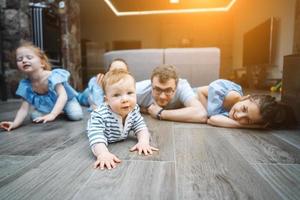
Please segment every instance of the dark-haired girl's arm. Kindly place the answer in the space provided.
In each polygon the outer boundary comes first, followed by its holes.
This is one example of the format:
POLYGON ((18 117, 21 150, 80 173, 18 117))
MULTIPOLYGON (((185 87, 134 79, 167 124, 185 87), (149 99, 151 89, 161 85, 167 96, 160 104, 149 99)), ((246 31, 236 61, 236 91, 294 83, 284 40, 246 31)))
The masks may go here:
POLYGON ((240 128, 240 123, 238 123, 238 122, 227 117, 222 115, 213 115, 215 116, 211 116, 208 120, 207 123, 210 125, 221 127, 234 128, 240 128))
POLYGON ((197 95, 197 96, 199 100, 206 109, 207 107, 208 91, 208 86, 201 86, 203 87, 199 87, 196 89, 197 95))
POLYGON ((214 126, 229 128, 246 128, 261 129, 266 127, 265 125, 255 124, 241 124, 238 122, 234 120, 223 115, 213 115, 215 116, 211 116, 208 120, 207 123, 214 126))

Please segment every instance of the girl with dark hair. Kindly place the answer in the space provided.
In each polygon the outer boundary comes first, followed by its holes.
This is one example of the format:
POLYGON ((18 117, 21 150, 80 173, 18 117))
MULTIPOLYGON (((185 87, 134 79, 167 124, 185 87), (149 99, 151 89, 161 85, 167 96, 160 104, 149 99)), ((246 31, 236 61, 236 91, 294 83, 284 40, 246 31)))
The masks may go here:
POLYGON ((243 96, 242 88, 236 83, 223 79, 219 79, 206 86, 200 87, 195 89, 199 99, 203 105, 207 108, 208 118, 208 124, 215 126, 235 128, 263 128, 267 127, 274 128, 290 128, 296 125, 296 120, 295 115, 290 106, 277 102, 275 98, 269 95, 249 95, 243 96))

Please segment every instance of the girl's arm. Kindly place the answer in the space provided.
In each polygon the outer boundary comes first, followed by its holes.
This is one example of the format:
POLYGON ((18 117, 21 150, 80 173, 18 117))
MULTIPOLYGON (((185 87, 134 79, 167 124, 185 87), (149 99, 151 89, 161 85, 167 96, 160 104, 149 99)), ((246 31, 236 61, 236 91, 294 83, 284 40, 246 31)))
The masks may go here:
POLYGON ((207 123, 214 126, 230 128, 254 128, 256 129, 265 128, 265 125, 255 124, 241 124, 238 122, 234 120, 223 115, 213 115, 215 116, 211 116, 208 120, 207 123))
POLYGON ((104 75, 104 74, 99 73, 96 78, 96 85, 91 85, 90 88, 90 92, 88 97, 88 101, 92 109, 94 110, 100 105, 104 102, 104 96, 102 82, 104 75))
POLYGON ((67 94, 65 89, 62 83, 60 83, 56 85, 55 90, 58 96, 58 97, 54 106, 52 110, 49 114, 46 115, 41 117, 36 117, 38 118, 34 119, 34 122, 41 122, 45 123, 49 121, 53 121, 62 111, 65 105, 66 105, 67 99, 67 94))
POLYGON ((67 102, 68 99, 66 91, 62 83, 58 84, 57 84, 55 88, 56 92, 58 96, 57 100, 54 107, 53 108, 51 112, 56 118, 62 111, 67 102))
POLYGON ((205 108, 207 108, 208 91, 208 86, 201 86, 203 87, 198 87, 197 89, 197 93, 199 101, 200 101, 205 108))
POLYGON ((27 101, 23 101, 19 109, 13 122, 9 121, 4 121, 0 123, 0 127, 6 130, 7 131, 9 131, 16 128, 20 126, 26 117, 29 111, 30 105, 27 101))

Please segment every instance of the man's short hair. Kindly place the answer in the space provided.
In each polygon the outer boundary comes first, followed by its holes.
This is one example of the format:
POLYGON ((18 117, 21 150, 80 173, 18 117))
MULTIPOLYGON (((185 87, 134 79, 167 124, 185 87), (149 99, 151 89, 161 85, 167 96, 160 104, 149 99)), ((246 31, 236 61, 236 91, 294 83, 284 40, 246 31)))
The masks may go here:
POLYGON ((161 65, 155 68, 152 72, 151 78, 151 82, 152 82, 154 77, 157 76, 158 76, 160 84, 161 83, 165 83, 169 80, 172 79, 176 80, 175 81, 177 87, 178 79, 179 79, 176 67, 172 65, 164 64, 161 65))

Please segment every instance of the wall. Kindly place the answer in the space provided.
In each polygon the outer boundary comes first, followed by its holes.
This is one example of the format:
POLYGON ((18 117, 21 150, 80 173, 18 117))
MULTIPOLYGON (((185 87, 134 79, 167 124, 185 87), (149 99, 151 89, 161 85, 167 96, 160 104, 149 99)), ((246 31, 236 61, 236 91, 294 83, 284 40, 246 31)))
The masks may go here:
POLYGON ((295 23, 294 40, 294 44, 293 53, 297 53, 300 54, 300 0, 297 0, 296 2, 295 19, 295 23))
POLYGON ((1 48, 0 55, 1 53, 0 60, 1 58, 0 65, 1 70, 0 77, 0 81, 1 87, 0 96, 2 100, 6 100, 9 97, 14 97, 15 90, 16 90, 20 79, 25 76, 18 72, 15 60, 14 50, 18 45, 21 40, 28 40, 31 38, 30 31, 30 17, 28 13, 28 6, 29 0, 18 1, 16 0, 0 0, 0 10, 1 8, 0 17, 0 22, 1 26, 0 33, 0 43, 1 48))
POLYGON ((64 68, 66 68, 71 74, 70 81, 75 89, 83 89, 82 80, 81 52, 80 39, 81 38, 80 31, 81 30, 80 25, 80 9, 78 0, 64 0, 65 4, 64 8, 59 9, 61 21, 61 25, 62 29, 61 32, 62 42, 63 64, 64 68))
MULTIPOLYGON (((281 73, 283 62, 283 56, 293 52, 294 25, 295 19, 295 6, 296 0, 237 0, 236 3, 230 11, 226 13, 212 13, 198 14, 176 15, 160 15, 146 16, 116 17, 104 2, 95 0, 80 0, 81 12, 81 16, 82 38, 90 40, 99 44, 99 47, 105 50, 111 50, 111 44, 113 40, 142 40, 142 48, 155 48, 178 47, 183 46, 181 41, 188 37, 191 47, 200 47, 215 46, 221 48, 221 77, 230 78, 233 69, 242 67, 242 48, 243 34, 272 16, 279 19, 279 27, 276 56, 275 62, 276 66, 271 67, 269 77, 272 78, 281 78, 281 73)), ((294 34, 300 35, 299 31, 294 34)))
POLYGON ((270 70, 269 78, 282 78, 283 56, 293 53, 293 39, 294 33, 295 11, 295 6, 296 0, 263 0, 265 1, 257 0, 241 0, 237 2, 232 11, 234 16, 233 45, 233 68, 238 68, 242 67, 243 34, 257 25, 268 19, 270 17, 275 17, 279 19, 279 25, 276 56, 275 62, 276 66, 273 66, 270 70))
POLYGON ((232 29, 233 22, 231 12, 219 13, 185 14, 138 16, 132 16, 116 17, 103 1, 89 0, 80 0, 81 20, 81 27, 82 39, 89 40, 98 43, 100 48, 107 50, 112 50, 112 41, 117 40, 142 40, 142 48, 149 48, 188 47, 217 47, 221 48, 221 76, 226 77, 230 76, 232 63, 232 29))

